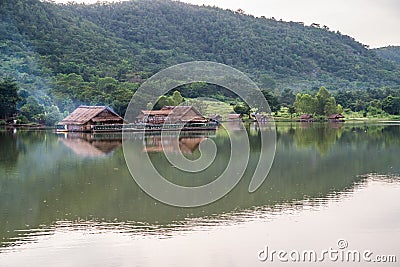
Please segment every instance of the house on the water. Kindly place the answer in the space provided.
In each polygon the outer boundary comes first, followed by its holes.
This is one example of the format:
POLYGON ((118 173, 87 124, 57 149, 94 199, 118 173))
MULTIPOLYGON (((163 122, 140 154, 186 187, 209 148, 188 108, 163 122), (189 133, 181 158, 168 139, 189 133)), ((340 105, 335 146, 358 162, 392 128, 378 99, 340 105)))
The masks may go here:
POLYGON ((334 122, 344 122, 344 118, 345 118, 342 114, 338 113, 334 113, 336 114, 330 114, 332 115, 328 116, 328 120, 334 122))
POLYGON ((302 114, 297 121, 302 122, 313 122, 314 120, 313 115, 311 114, 302 114))
POLYGON ((142 110, 140 114, 137 117, 138 122, 152 124, 166 124, 191 123, 207 123, 209 120, 206 118, 198 111, 192 106, 165 106, 160 110, 142 110))
POLYGON ((57 126, 57 131, 84 132, 88 132, 92 131, 93 126, 98 125, 102 125, 123 124, 124 119, 121 117, 110 108, 106 106, 80 106, 76 109, 59 123, 57 126))

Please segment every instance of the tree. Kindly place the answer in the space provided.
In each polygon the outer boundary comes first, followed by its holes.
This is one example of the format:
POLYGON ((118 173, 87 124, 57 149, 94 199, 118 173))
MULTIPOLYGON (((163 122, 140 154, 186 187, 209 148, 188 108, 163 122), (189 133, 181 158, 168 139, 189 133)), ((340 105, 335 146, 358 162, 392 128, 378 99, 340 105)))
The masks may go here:
POLYGON ((276 96, 269 90, 263 90, 261 91, 267 101, 272 112, 276 112, 280 109, 280 105, 276 96))
POLYGON ((291 119, 293 116, 293 115, 296 111, 294 106, 289 106, 288 108, 288 112, 289 112, 291 119))
POLYGON ((324 115, 328 116, 332 114, 337 113, 337 107, 336 102, 334 97, 331 97, 327 99, 324 106, 324 115))
MULTIPOLYGON (((330 101, 332 102, 331 95, 327 89, 325 88, 327 87, 322 86, 316 95, 316 101, 317 99, 316 108, 316 114, 321 115, 330 115, 326 113, 326 107, 325 107, 328 101, 330 101)), ((328 105, 332 105, 332 103, 328 103, 330 104, 328 105)), ((331 109, 331 107, 328 108, 331 109)), ((336 102, 335 105, 336 107, 336 102)))
POLYGON ((400 114, 400 97, 394 97, 390 95, 386 98, 384 100, 382 104, 383 110, 389 114, 398 115, 400 114))
POLYGON ((174 100, 174 105, 176 106, 182 103, 184 100, 180 92, 178 91, 174 91, 173 95, 172 96, 173 102, 174 100))
POLYGON ((37 122, 41 121, 44 114, 44 107, 41 103, 40 105, 38 101, 34 96, 29 96, 25 105, 22 106, 20 110, 21 114, 31 121, 37 121, 37 122))
POLYGON ((16 111, 17 103, 20 99, 19 95, 18 94, 18 88, 19 90, 17 83, 8 77, 1 81, 0 82, 0 116, 5 119, 8 119, 8 117, 13 115, 16 111))
POLYGON ((308 94, 301 94, 299 93, 296 95, 296 99, 294 105, 295 108, 297 113, 307 113, 312 114, 316 113, 316 108, 317 102, 316 98, 315 98, 308 94))
POLYGON ((344 110, 342 106, 343 105, 338 104, 337 107, 337 113, 341 113, 340 114, 344 112, 344 110))
POLYGON ((53 105, 52 105, 45 108, 45 112, 44 116, 45 124, 49 126, 52 126, 59 122, 62 118, 62 115, 59 110, 57 106, 53 105))
POLYGON ((234 111, 238 114, 244 115, 247 114, 245 115, 250 115, 250 107, 245 103, 239 103, 234 106, 234 111))

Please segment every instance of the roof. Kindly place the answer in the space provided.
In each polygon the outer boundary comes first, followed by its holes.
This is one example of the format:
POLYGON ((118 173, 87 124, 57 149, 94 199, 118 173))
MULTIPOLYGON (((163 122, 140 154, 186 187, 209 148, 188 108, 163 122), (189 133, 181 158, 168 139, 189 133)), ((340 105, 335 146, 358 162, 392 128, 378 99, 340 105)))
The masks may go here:
POLYGON ((301 119, 309 119, 313 118, 313 115, 311 114, 304 114, 299 117, 301 119))
POLYGON ((192 106, 165 106, 160 110, 142 110, 140 115, 137 117, 140 118, 146 116, 163 116, 167 117, 168 115, 168 120, 171 121, 178 121, 184 117, 190 110, 194 111, 196 115, 191 117, 190 120, 203 121, 207 121, 206 120, 203 115, 192 106))
POLYGON ((123 118, 121 117, 110 108, 106 106, 85 106, 81 105, 59 123, 64 124, 84 124, 91 120, 96 121, 119 121, 119 120, 123 121, 123 118), (95 118, 97 115, 106 110, 112 113, 113 117, 97 118, 95 118))
POLYGON ((341 114, 337 113, 333 114, 332 114, 327 118, 330 119, 334 119, 343 118, 345 117, 341 114))

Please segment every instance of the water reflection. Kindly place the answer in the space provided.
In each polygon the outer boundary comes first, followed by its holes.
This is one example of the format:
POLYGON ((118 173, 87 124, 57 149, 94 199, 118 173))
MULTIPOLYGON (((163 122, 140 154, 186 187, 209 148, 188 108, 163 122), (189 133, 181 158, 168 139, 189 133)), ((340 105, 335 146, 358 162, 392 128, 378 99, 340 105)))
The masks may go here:
MULTIPOLYGON (((283 123, 277 125, 277 151, 274 164, 265 182, 255 193, 249 194, 247 189, 256 164, 258 141, 258 129, 252 125, 248 127, 252 148, 250 162, 244 178, 226 197, 208 206, 188 209, 168 206, 158 202, 146 195, 133 181, 126 167, 118 136, 80 136, 64 138, 48 132, 20 132, 16 136, 11 133, 1 133, 2 149, 0 161, 7 162, 7 156, 12 155, 12 160, 5 164, 0 164, 0 238, 2 247, 35 241, 35 235, 52 233, 56 230, 94 227, 100 231, 104 227, 118 231, 160 235, 176 230, 183 231, 190 230, 197 226, 235 223, 265 216, 272 216, 325 205, 327 201, 338 200, 352 193, 357 186, 363 186, 370 178, 359 175, 374 173, 379 175, 400 174, 399 149, 400 126, 394 125, 345 125, 333 128, 326 124, 314 124, 307 128, 297 123, 283 123), (97 157, 96 152, 107 156, 97 157)), ((153 149, 151 158, 174 183, 191 185, 210 181, 223 170, 229 155, 221 154, 207 176, 183 175, 170 166, 162 154, 158 152, 160 139, 156 136, 146 136, 144 140, 138 135, 134 141, 139 161, 144 150, 153 149)), ((180 149, 185 145, 191 153, 197 153, 199 140, 207 137, 196 136, 179 138, 180 149)), ((223 132, 217 132, 216 136, 207 136, 215 141, 219 151, 229 151, 229 141, 223 132)))
POLYGON ((168 136, 161 138, 161 135, 148 135, 145 139, 145 144, 143 150, 145 152, 153 153, 154 152, 159 152, 176 153, 180 150, 183 154, 187 154, 191 155, 197 150, 199 146, 202 141, 206 140, 206 137, 184 137, 168 136))
POLYGON ((98 135, 87 133, 64 133, 62 134, 58 134, 60 142, 73 151, 77 156, 84 157, 104 157, 110 154, 122 145, 121 136, 109 135, 98 135))

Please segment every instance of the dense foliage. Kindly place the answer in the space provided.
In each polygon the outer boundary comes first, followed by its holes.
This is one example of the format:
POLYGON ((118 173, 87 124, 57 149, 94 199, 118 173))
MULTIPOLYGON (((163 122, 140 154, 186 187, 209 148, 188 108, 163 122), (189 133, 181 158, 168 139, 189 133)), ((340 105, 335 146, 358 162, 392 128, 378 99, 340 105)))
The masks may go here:
MULTIPOLYGON (((395 57, 384 56, 383 50, 371 50, 348 36, 330 31, 328 27, 315 24, 308 26, 298 22, 284 22, 262 17, 258 18, 238 12, 211 7, 197 6, 166 0, 140 0, 116 3, 98 3, 93 5, 73 4, 66 5, 36 0, 2 0, 0 4, 0 48, 1 58, 0 73, 14 77, 21 89, 19 94, 22 100, 17 106, 23 118, 40 122, 53 121, 45 114, 53 114, 55 119, 64 113, 68 113, 80 104, 109 105, 122 115, 132 95, 142 82, 159 70, 174 64, 195 60, 209 60, 227 64, 237 68, 247 74, 257 82, 275 111, 281 106, 291 106, 295 100, 295 92, 306 91, 313 95, 323 84, 332 91, 347 92, 374 90, 385 88, 398 89, 400 84, 400 65, 381 57, 396 61, 395 57)), ((184 97, 212 96, 221 100, 234 99, 232 95, 213 85, 197 83, 179 88, 184 97)), ((343 107, 356 108, 359 98, 355 96, 357 100, 345 104, 336 99, 343 107)), ((397 94, 390 94, 395 98, 384 103, 395 103, 397 94)), ((362 100, 363 106, 370 104, 362 100)))
POLYGON ((11 79, 7 77, 3 80, 0 80, 0 119, 8 119, 8 117, 12 116, 17 110, 16 111, 17 105, 18 100, 19 102, 18 89, 18 85, 11 79))
POLYGON ((400 64, 400 46, 387 46, 389 47, 384 47, 376 49, 375 50, 378 55, 385 59, 393 61, 399 64, 400 64))

